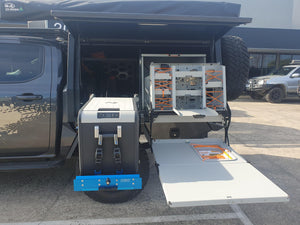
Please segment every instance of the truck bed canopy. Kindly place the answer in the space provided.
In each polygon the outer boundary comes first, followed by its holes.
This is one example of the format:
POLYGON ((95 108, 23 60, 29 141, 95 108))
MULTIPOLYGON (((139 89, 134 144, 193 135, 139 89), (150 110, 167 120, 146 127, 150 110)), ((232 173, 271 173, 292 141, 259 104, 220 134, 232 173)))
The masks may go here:
POLYGON ((227 32, 234 26, 242 24, 249 23, 252 19, 239 17, 240 11, 240 5, 236 4, 220 2, 186 1, 164 1, 150 0, 152 1, 136 0, 119 1, 113 0, 66 0, 62 1, 50 0, 39 1, 35 0, 31 1, 26 0, 12 1, 7 2, 0 0, 1 13, 0 18, 7 20, 39 20, 56 18, 62 20, 72 32, 74 35, 78 35, 82 38, 124 39, 153 40, 216 40, 227 32))

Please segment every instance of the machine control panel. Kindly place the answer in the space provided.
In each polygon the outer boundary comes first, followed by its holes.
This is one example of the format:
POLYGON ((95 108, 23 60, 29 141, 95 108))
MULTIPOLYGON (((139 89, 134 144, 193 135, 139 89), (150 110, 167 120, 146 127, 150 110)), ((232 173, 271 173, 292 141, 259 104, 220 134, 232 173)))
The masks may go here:
POLYGON ((118 112, 99 112, 97 113, 97 117, 98 119, 111 118, 118 118, 120 117, 120 113, 118 112))

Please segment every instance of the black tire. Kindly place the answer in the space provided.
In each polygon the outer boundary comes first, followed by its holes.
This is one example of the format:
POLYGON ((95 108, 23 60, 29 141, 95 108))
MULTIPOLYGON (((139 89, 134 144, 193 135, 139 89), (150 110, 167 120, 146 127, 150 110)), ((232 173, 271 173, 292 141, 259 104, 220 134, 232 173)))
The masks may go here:
POLYGON ((278 87, 276 87, 272 88, 266 95, 265 98, 268 102, 273 103, 280 103, 284 97, 284 92, 282 88, 278 87))
POLYGON ((238 98, 243 92, 248 79, 249 71, 249 56, 247 48, 245 44, 241 38, 234 36, 224 36, 221 41, 222 63, 226 68, 226 76, 227 96, 227 100, 231 101, 238 98))
POLYGON ((261 95, 256 93, 251 93, 249 94, 252 99, 255 100, 259 100, 263 99, 264 96, 261 95))
POLYGON ((96 201, 103 203, 120 203, 128 201, 132 199, 138 195, 142 190, 146 184, 148 180, 149 176, 149 161, 147 153, 144 148, 140 150, 139 172, 139 173, 142 179, 142 189, 140 190, 125 190, 121 191, 109 190, 92 191, 86 192, 85 193, 87 196, 96 201))

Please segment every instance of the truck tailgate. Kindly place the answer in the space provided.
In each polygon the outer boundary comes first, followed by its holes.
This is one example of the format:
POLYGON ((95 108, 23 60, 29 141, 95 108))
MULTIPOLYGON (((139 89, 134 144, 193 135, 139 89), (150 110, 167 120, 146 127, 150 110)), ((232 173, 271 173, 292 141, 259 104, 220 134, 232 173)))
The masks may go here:
POLYGON ((283 202, 288 201, 288 195, 228 146, 221 141, 216 139, 211 139, 169 140, 157 140, 153 141, 152 147, 159 170, 159 176, 166 198, 168 204, 172 207, 178 207, 193 206, 241 203, 283 202), (223 149, 224 156, 211 154, 207 154, 209 149, 213 149, 212 152, 223 149), (214 147, 219 145, 219 149, 214 147))

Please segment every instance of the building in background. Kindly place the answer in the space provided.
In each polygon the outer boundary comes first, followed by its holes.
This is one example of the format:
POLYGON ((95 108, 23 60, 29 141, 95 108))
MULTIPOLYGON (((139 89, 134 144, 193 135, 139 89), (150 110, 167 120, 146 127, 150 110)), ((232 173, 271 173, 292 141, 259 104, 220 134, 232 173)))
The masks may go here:
POLYGON ((230 35, 235 35, 240 37, 244 39, 248 48, 250 55, 250 70, 249 77, 264 75, 269 73, 275 70, 284 65, 288 64, 293 60, 300 60, 300 30, 292 29, 281 29, 259 28, 234 28, 230 33, 230 35))
MULTIPOLYGON (((300 0, 228 0, 225 2, 237 3, 242 5, 241 12, 241 17, 249 17, 253 18, 253 23, 233 29, 229 34, 242 37, 247 44, 250 55, 250 65, 251 67, 249 76, 252 77, 266 74, 278 68, 283 65, 289 64, 294 59, 300 59, 300 0)), ((219 1, 217 0, 209 0, 212 1, 219 1)))

